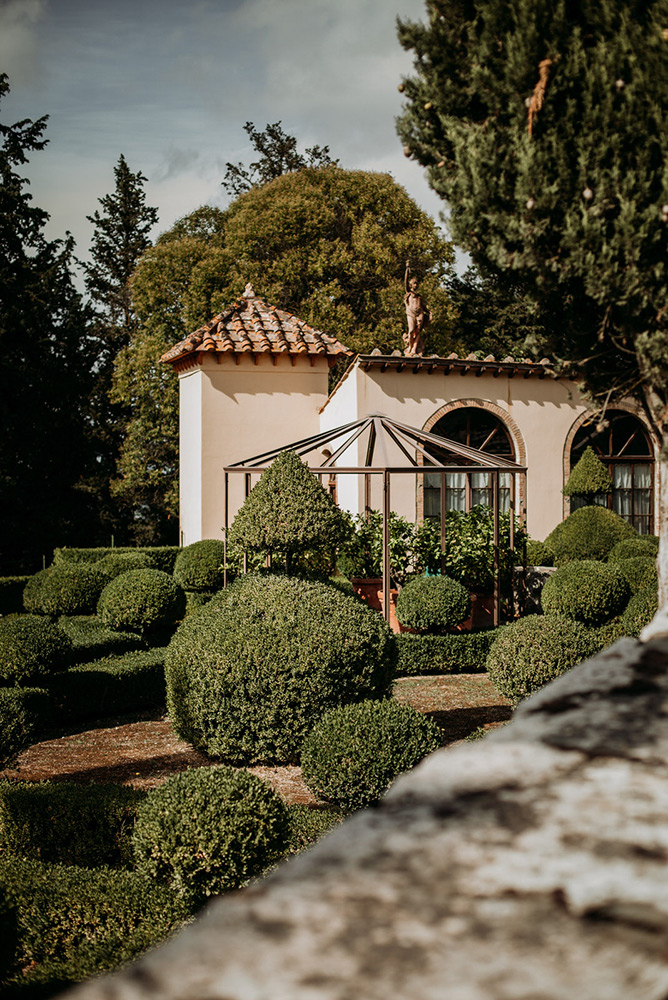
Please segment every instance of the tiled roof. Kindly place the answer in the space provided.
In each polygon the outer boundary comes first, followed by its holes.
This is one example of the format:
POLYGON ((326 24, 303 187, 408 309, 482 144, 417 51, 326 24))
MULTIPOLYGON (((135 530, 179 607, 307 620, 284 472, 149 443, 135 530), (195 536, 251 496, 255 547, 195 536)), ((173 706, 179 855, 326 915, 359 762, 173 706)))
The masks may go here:
POLYGON ((290 313, 269 305, 253 291, 252 285, 248 284, 242 297, 200 328, 183 339, 162 356, 161 361, 173 364, 177 370, 195 363, 198 357, 206 352, 241 354, 299 355, 336 357, 353 353, 333 337, 311 327, 290 313))
POLYGON ((501 375, 512 378, 518 375, 527 378, 535 377, 542 379, 548 376, 575 379, 577 374, 574 367, 557 374, 553 362, 546 358, 536 361, 526 358, 519 360, 509 357, 498 360, 491 354, 483 358, 473 353, 463 357, 453 353, 444 358, 439 356, 405 356, 399 351, 395 351, 390 355, 382 355, 380 351, 375 350, 369 355, 360 356, 358 360, 360 367, 364 370, 375 369, 413 372, 424 371, 430 373, 472 375, 480 376, 484 374, 501 375))

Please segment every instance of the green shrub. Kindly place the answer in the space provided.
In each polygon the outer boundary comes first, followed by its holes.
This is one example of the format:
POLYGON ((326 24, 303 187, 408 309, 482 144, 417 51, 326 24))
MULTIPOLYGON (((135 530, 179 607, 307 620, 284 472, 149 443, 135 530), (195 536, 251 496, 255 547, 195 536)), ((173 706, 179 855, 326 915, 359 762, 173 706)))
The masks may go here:
POLYGON ((144 648, 146 644, 135 632, 120 632, 107 626, 97 616, 62 616, 57 623, 71 640, 73 649, 73 659, 78 662, 87 662, 110 655, 119 655, 125 652, 144 648))
POLYGON ((184 590, 197 592, 208 591, 215 591, 223 586, 223 568, 225 557, 225 546, 223 541, 206 539, 191 544, 182 549, 176 559, 173 574, 176 581, 184 590))
POLYGON ((356 599, 327 584, 287 577, 248 575, 214 596, 208 605, 182 623, 170 644, 165 662, 169 715, 178 734, 207 755, 233 763, 287 763, 297 761, 303 739, 318 717, 336 704, 387 695, 391 688, 396 656, 394 636, 379 614, 356 599))
POLYGON ((0 688, 0 769, 11 765, 20 751, 32 743, 35 735, 38 731, 48 728, 54 716, 50 693, 42 688, 0 688))
POLYGON ((89 663, 79 665, 66 672, 53 676, 47 683, 59 722, 63 723, 128 713, 165 704, 164 658, 166 649, 157 647, 149 650, 129 652, 116 657, 112 656, 89 663))
POLYGON ((23 611, 23 602, 23 592, 27 583, 30 579, 30 576, 10 576, 8 577, 0 577, 0 616, 23 611))
POLYGON ((145 569, 130 571, 108 583, 101 594, 98 605, 98 615, 105 624, 120 630, 128 629, 143 633, 171 625, 183 616, 185 609, 185 595, 181 587, 167 574, 159 570, 145 569))
POLYGON ((185 591, 186 599, 185 617, 194 614, 207 604, 208 604, 214 593, 209 593, 185 591))
POLYGON ((608 555, 608 562, 617 562, 624 559, 639 556, 644 556, 656 559, 658 552, 659 544, 659 540, 658 536, 650 535, 643 535, 622 540, 613 546, 608 555))
POLYGON ((144 798, 146 793, 117 785, 90 784, 83 786, 67 782, 41 782, 37 783, 0 781, 0 852, 37 860, 89 867, 102 866, 130 866, 132 862, 131 834, 138 805, 144 798))
POLYGON ((104 556, 93 564, 95 569, 105 576, 107 582, 126 572, 138 569, 155 568, 153 559, 144 551, 122 552, 114 551, 104 556))
POLYGON ((638 638, 641 632, 650 622, 658 610, 658 595, 655 587, 648 587, 637 592, 630 600, 622 616, 622 622, 625 635, 638 638))
POLYGON ((72 643, 63 630, 49 620, 37 615, 26 614, 12 616, 0 619, 0 682, 23 685, 28 682, 66 668, 72 653, 72 643))
POLYGON ((488 676, 501 694, 516 702, 531 694, 593 654, 598 648, 597 640, 585 626, 580 623, 558 615, 547 614, 542 616, 528 616, 499 629, 487 659, 488 676))
POLYGON ((544 542, 537 541, 532 539, 527 539, 526 544, 526 557, 527 565, 536 566, 553 566, 555 557, 551 548, 544 542))
POLYGON ((466 619, 470 615, 471 603, 469 592, 459 583, 444 576, 423 576, 412 579, 402 589, 398 597, 396 611, 398 621, 404 626, 420 631, 435 633, 445 632, 466 619))
MULTIPOLYGON (((382 576, 383 549, 382 544, 382 515, 379 511, 371 510, 364 514, 355 515, 349 518, 349 529, 347 537, 337 552, 337 570, 346 577, 368 579, 378 578, 382 576)), ((388 522, 391 583, 395 586, 402 586, 415 567, 414 545, 416 528, 414 524, 394 512, 390 512, 388 522)))
POLYGON ((24 605, 27 611, 38 614, 55 616, 89 614, 94 612, 100 594, 106 582, 106 577, 94 567, 86 564, 63 564, 52 566, 35 574, 28 582, 24 590, 24 605))
POLYGON ((97 973, 108 971, 130 960, 157 943, 182 924, 187 915, 183 905, 170 890, 132 872, 106 869, 92 869, 43 863, 38 861, 7 857, 0 859, 0 889, 4 889, 17 914, 18 944, 14 968, 17 982, 50 983, 54 988, 85 979, 97 973))
POLYGON ((397 668, 397 676, 411 676, 433 674, 453 674, 482 673, 486 671, 486 658, 492 643, 497 635, 494 629, 485 632, 452 634, 444 636, 422 635, 407 633, 400 634, 395 637, 398 655, 397 668))
POLYGON ((296 855, 309 848, 342 822, 344 815, 340 810, 330 806, 320 806, 316 807, 302 804, 293 804, 288 807, 289 828, 286 855, 296 855))
POLYGON ((620 613, 627 604, 630 594, 630 589, 626 578, 617 566, 592 560, 572 561, 562 566, 546 581, 541 594, 541 604, 546 614, 559 614, 588 625, 598 625, 620 613))
POLYGON ((608 471, 594 451, 591 446, 587 446, 579 460, 573 468, 567 482, 562 491, 565 496, 581 496, 587 498, 589 502, 593 504, 593 496, 610 493, 613 488, 613 483, 608 471))
POLYGON ((623 620, 623 616, 617 616, 600 626, 590 629, 592 636, 595 640, 597 645, 596 651, 607 648, 619 639, 627 634, 625 628, 623 620))
POLYGON ((174 775, 150 793, 138 810, 133 837, 133 846, 137 870, 150 879, 168 883, 176 894, 188 900, 191 906, 201 906, 209 896, 238 887, 260 872, 286 849, 289 830, 287 810, 279 796, 260 779, 245 771, 223 766, 193 769, 174 775))
POLYGON ((558 567, 573 560, 605 560, 612 549, 617 543, 625 539, 638 537, 633 527, 626 521, 613 511, 601 506, 589 506, 580 508, 570 515, 549 534, 545 541, 555 554, 555 563, 558 567))
POLYGON ((630 586, 631 594, 650 586, 658 586, 658 578, 656 560, 650 556, 633 556, 608 563, 620 570, 630 586))
POLYGON ((301 759, 302 775, 309 788, 320 798, 348 811, 363 808, 377 801, 397 775, 411 768, 442 743, 441 734, 435 723, 411 707, 392 701, 366 701, 358 704, 341 706, 325 714, 317 723, 304 742, 301 759))
POLYGON ((172 575, 176 558, 181 549, 177 546, 131 547, 126 545, 121 547, 75 548, 55 548, 54 553, 54 565, 65 563, 83 563, 94 564, 108 555, 139 554, 145 554, 150 558, 152 566, 172 575))

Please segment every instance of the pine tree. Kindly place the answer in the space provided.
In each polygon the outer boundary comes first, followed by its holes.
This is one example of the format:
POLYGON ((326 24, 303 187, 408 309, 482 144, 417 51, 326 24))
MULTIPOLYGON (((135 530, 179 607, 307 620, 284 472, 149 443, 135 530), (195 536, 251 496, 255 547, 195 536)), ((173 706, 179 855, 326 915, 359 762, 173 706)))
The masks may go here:
POLYGON ((449 203, 452 237, 479 262, 516 279, 539 305, 545 326, 533 346, 562 364, 574 363, 590 399, 602 410, 617 398, 636 397, 662 442, 662 467, 660 604, 668 606, 668 311, 666 307, 668 248, 668 0, 472 0, 427 0, 427 24, 400 23, 399 38, 405 48, 414 51, 416 74, 401 84, 408 102, 398 127, 407 153, 425 166, 430 184, 449 203))
POLYGON ((97 313, 92 328, 95 352, 94 365, 95 383, 88 402, 88 415, 92 439, 97 452, 97 462, 94 476, 87 482, 87 489, 96 497, 104 518, 111 529, 123 534, 122 520, 134 522, 131 508, 115 502, 110 494, 110 483, 116 473, 126 426, 132 410, 117 397, 112 403, 111 394, 114 371, 121 353, 138 333, 139 324, 132 302, 131 278, 141 254, 151 245, 149 233, 158 220, 157 210, 147 205, 143 186, 147 179, 141 172, 132 173, 122 154, 114 169, 115 191, 99 199, 101 209, 86 217, 95 226, 90 251, 92 262, 84 267, 87 291, 97 313))
POLYGON ((304 155, 298 152, 296 138, 284 132, 280 121, 271 124, 267 123, 265 130, 261 132, 257 130, 252 122, 246 122, 244 127, 259 158, 247 168, 244 164, 227 162, 225 175, 222 185, 228 193, 236 197, 256 187, 261 186, 285 174, 307 167, 320 167, 337 165, 338 161, 332 160, 329 154, 329 146, 314 146, 306 149, 304 155))

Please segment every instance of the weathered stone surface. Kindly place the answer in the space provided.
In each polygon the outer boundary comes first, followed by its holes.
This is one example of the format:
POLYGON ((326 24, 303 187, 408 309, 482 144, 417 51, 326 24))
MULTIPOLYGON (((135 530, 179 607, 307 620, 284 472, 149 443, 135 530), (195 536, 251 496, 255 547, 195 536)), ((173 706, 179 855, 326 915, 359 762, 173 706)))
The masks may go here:
POLYGON ((644 645, 626 640, 570 673, 520 706, 511 724, 486 740, 435 754, 396 782, 379 808, 356 815, 310 852, 288 864, 258 886, 214 901, 196 924, 119 975, 90 982, 70 994, 84 1000, 370 1000, 662 1000, 668 998, 668 713, 668 641, 644 645))

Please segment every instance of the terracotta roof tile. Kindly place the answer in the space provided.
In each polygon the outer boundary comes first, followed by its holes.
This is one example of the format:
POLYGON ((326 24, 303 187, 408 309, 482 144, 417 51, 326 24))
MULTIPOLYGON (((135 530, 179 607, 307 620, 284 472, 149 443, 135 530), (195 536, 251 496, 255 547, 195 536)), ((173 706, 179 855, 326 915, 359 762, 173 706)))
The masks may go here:
POLYGON ((202 352, 243 354, 248 353, 258 354, 323 355, 334 357, 353 353, 335 338, 311 327, 290 313, 270 305, 257 295, 249 283, 241 297, 221 313, 179 342, 162 356, 161 361, 177 365, 185 358, 192 358, 202 352))

